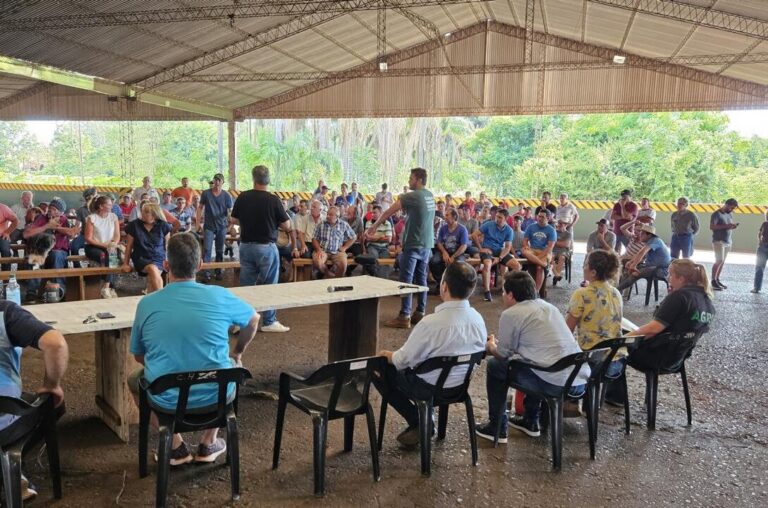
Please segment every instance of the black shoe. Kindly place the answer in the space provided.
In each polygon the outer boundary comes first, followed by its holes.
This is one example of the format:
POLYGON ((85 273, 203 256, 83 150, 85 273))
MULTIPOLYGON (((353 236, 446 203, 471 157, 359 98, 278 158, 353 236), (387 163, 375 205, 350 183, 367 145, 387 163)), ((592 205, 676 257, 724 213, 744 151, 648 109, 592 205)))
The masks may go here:
POLYGON ((728 288, 728 286, 724 285, 721 281, 717 280, 716 282, 719 287, 724 290, 728 288))
POLYGON ((712 289, 717 291, 721 291, 724 289, 726 289, 717 281, 712 281, 711 283, 712 289))
POLYGON ((560 276, 554 276, 552 281, 552 285, 553 287, 563 278, 560 276))
POLYGON ((611 406, 615 407, 619 407, 623 408, 624 406, 624 402, 616 399, 610 398, 606 396, 604 400, 605 403, 611 406))
MULTIPOLYGON (((494 442, 495 429, 490 422, 484 425, 476 425, 475 431, 477 436, 490 441, 494 442)), ((507 431, 503 428, 500 430, 498 442, 504 444, 508 442, 507 431)))
POLYGON ((492 300, 492 296, 490 291, 486 291, 484 294, 484 301, 489 302, 493 301, 492 300))
POLYGON ((211 276, 210 272, 204 272, 200 274, 200 279, 202 283, 209 283, 211 280, 211 276))
POLYGON ((217 270, 215 273, 215 278, 218 282, 219 281, 223 280, 223 274, 221 270, 217 270))
POLYGON ((527 420, 522 416, 516 415, 509 419, 508 424, 509 426, 518 430, 526 434, 531 437, 540 437, 540 430, 538 422, 532 422, 527 420))

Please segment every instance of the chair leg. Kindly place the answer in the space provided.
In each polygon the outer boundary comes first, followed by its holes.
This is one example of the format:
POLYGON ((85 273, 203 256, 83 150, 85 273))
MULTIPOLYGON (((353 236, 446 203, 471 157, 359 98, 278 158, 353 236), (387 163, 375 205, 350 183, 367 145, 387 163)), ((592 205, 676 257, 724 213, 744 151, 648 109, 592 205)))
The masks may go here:
POLYGON ((378 482, 381 478, 378 448, 378 442, 376 434, 376 428, 373 410, 369 403, 367 404, 366 411, 366 416, 369 440, 371 451, 374 481, 378 482))
POLYGON ((239 442, 239 436, 237 424, 237 420, 233 412, 227 419, 227 439, 228 443, 227 448, 231 479, 231 484, 232 500, 239 500, 240 498, 239 442))
POLYGON ((352 451, 353 445, 355 416, 348 416, 344 418, 344 451, 347 452, 352 451))
POLYGON ((384 435, 385 424, 387 409, 388 404, 385 398, 382 397, 380 412, 379 421, 378 434, 377 445, 378 451, 382 450, 383 439, 384 435))
POLYGON ((595 401, 596 401, 597 386, 590 384, 587 388, 584 400, 584 404, 586 409, 586 413, 588 426, 588 433, 589 441, 590 457, 593 461, 595 458, 595 451, 597 418, 595 401))
POLYGON ((646 372, 647 394, 647 428, 650 430, 655 430, 656 417, 657 401, 658 379, 658 373, 654 372, 646 372))
POLYGON ((59 455, 58 442, 55 425, 55 416, 51 413, 46 424, 45 440, 53 491, 55 499, 62 499, 62 494, 61 475, 59 455))
POLYGON ((476 466, 478 461, 477 438, 475 430, 475 421, 471 397, 467 394, 465 402, 469 434, 472 456, 472 465, 476 466))
POLYGON ((557 471, 561 471, 562 451, 563 401, 558 398, 548 398, 547 403, 549 408, 551 440, 552 440, 552 448, 553 470, 557 471))
POLYGON ((448 419, 449 405, 445 404, 440 406, 439 409, 438 421, 437 438, 439 440, 445 439, 448 419))
POLYGON ((156 507, 164 507, 166 502, 170 470, 170 456, 172 445, 172 432, 168 426, 161 426, 159 430, 158 447, 158 469, 156 491, 156 507))
POLYGON ((420 448, 421 470, 421 474, 428 477, 431 473, 431 418, 433 410, 430 402, 418 400, 417 403, 419 415, 419 428, 420 448))
MULTIPOLYGON (((496 416, 496 427, 494 430, 494 447, 498 447, 498 441, 502 426, 502 421, 505 415, 506 409, 506 403, 501 406, 499 412, 496 416)), ((517 391, 515 394, 515 400, 517 400, 517 396, 524 392, 517 391)))
POLYGON ((315 412, 311 414, 313 425, 313 460, 314 482, 314 494, 321 497, 325 492, 325 463, 326 451, 327 429, 327 417, 323 414, 315 412))
POLYGON ((6 506, 11 507, 22 507, 21 488, 21 455, 20 451, 4 451, 0 457, 2 463, 3 483, 5 495, 6 506))
POLYGON ((629 401, 628 386, 626 376, 626 368, 623 376, 621 376, 622 388, 624 399, 624 410, 625 430, 625 434, 629 435, 631 430, 630 427, 630 408, 629 401))
POLYGON ((148 456, 148 440, 150 416, 150 412, 146 398, 146 393, 142 391, 140 395, 140 409, 138 450, 139 456, 139 477, 142 478, 146 477, 148 473, 147 466, 148 456))
POLYGON ((645 302, 645 306, 648 306, 650 301, 650 296, 653 285, 653 280, 655 279, 650 278, 646 280, 646 289, 645 302))
POLYGON ((654 290, 654 294, 655 302, 658 302, 659 298, 658 279, 654 277, 653 282, 654 290))
POLYGON ((685 367, 684 362, 680 370, 684 393, 686 407, 688 427, 692 425, 692 411, 690 394, 689 389, 685 367))
POLYGON ((273 452, 273 461, 272 468, 277 470, 279 463, 279 459, 280 455, 282 434, 287 403, 281 396, 278 405, 273 452))

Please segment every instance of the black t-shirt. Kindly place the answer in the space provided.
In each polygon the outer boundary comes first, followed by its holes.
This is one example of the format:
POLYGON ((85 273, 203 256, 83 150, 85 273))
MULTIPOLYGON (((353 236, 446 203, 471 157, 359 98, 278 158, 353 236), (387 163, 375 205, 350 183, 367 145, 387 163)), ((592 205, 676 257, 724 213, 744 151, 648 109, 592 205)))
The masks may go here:
MULTIPOLYGON (((555 219, 555 215, 557 211, 557 206, 552 203, 547 203, 546 208, 551 214, 550 220, 554 220, 555 219)), ((534 217, 544 208, 540 205, 536 207, 534 214, 534 217)))
POLYGON ((266 191, 252 189, 241 193, 235 201, 231 216, 239 220, 241 228, 241 242, 267 243, 275 242, 277 238, 277 230, 279 225, 290 220, 280 199, 276 196, 266 191))
POLYGON ((715 313, 713 302, 700 286, 686 286, 669 294, 662 302, 654 315, 654 319, 666 326, 665 332, 670 332, 674 334, 683 334, 691 332, 707 331, 715 313))

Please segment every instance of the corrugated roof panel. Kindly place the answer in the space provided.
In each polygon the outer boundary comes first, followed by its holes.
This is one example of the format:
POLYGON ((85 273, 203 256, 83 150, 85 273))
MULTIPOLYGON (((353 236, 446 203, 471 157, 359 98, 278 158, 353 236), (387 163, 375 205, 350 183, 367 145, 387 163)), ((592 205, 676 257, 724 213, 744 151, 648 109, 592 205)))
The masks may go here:
POLYGON ((692 54, 719 54, 732 53, 737 54, 756 40, 752 38, 705 27, 699 27, 689 40, 687 46, 687 50, 692 54))
POLYGON ((638 14, 635 18, 627 39, 625 46, 626 51, 645 56, 656 57, 669 56, 676 50, 691 27, 688 23, 651 16, 638 14))
POLYGON ((570 0, 546 0, 545 7, 547 18, 547 24, 550 34, 580 40, 582 20, 582 10, 583 4, 580 2, 574 2, 570 0))
POLYGON ((739 79, 756 82, 764 84, 768 84, 768 63, 758 63, 754 64, 735 65, 728 68, 724 73, 725 75, 739 79))
POLYGON ((586 31, 585 42, 610 47, 619 47, 631 15, 630 12, 623 10, 590 3, 587 8, 586 31))

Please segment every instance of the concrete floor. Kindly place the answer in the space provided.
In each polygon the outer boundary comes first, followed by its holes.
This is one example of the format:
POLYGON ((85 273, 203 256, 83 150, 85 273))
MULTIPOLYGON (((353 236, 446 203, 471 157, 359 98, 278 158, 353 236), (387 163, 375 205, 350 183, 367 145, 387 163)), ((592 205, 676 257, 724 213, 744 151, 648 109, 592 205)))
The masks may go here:
MULTIPOLYGON (((432 477, 420 477, 418 452, 399 450, 395 438, 404 423, 390 410, 381 462, 382 482, 372 482, 367 439, 362 419, 357 426, 354 451, 342 453, 342 423, 332 422, 328 440, 327 495, 322 500, 312 496, 311 426, 308 416, 288 408, 280 469, 270 470, 276 402, 256 395, 257 390, 275 391, 280 371, 307 372, 321 365, 326 357, 327 308, 320 307, 279 312, 279 319, 293 329, 286 335, 259 334, 243 359, 254 375, 254 386, 243 389, 240 407, 242 497, 237 506, 499 506, 505 504, 528 506, 768 506, 766 471, 768 463, 767 397, 762 381, 768 354, 768 332, 763 320, 768 294, 750 295, 753 267, 733 264, 726 268, 723 279, 731 288, 716 295, 717 318, 687 364, 693 401, 694 423, 687 428, 681 385, 677 377, 663 376, 660 385, 657 431, 646 431, 642 399, 645 379, 633 371, 629 374, 633 433, 624 436, 622 411, 606 406, 601 410, 597 461, 589 460, 585 419, 566 419, 562 473, 551 473, 549 439, 544 437, 533 439, 511 430, 510 442, 495 449, 481 439, 479 466, 471 467, 464 411, 457 407, 450 413, 447 439, 433 446, 432 477)), ((85 337, 71 342, 71 361, 64 385, 68 411, 59 425, 65 499, 53 504, 45 466, 30 455, 24 468, 41 489, 35 505, 78 506, 146 506, 154 503, 155 471, 151 466, 149 478, 138 479, 135 427, 130 445, 123 444, 95 417, 92 340, 85 337)), ((169 499, 170 506, 233 506, 229 498, 229 472, 224 465, 188 466, 172 472, 169 499)), ((475 295, 471 303, 484 315, 490 333, 496 333, 502 304, 499 296, 490 304, 475 295)), ((32 350, 24 353, 24 386, 34 388, 42 375, 39 354, 32 350)), ((483 367, 476 374, 471 389, 477 419, 487 418, 483 367)), ((644 307, 642 296, 632 296, 624 315, 639 324, 649 320, 654 306, 644 307)), ((563 310, 578 281, 549 290, 549 300, 563 310)), ((382 329, 381 345, 392 350, 405 342, 407 331, 382 329)), ((390 297, 382 302, 382 318, 396 314, 399 301, 390 297)), ((439 303, 436 297, 430 297, 429 310, 439 303)), ((582 266, 578 253, 573 266, 582 266)), ((378 395, 373 402, 378 411, 378 395)))

